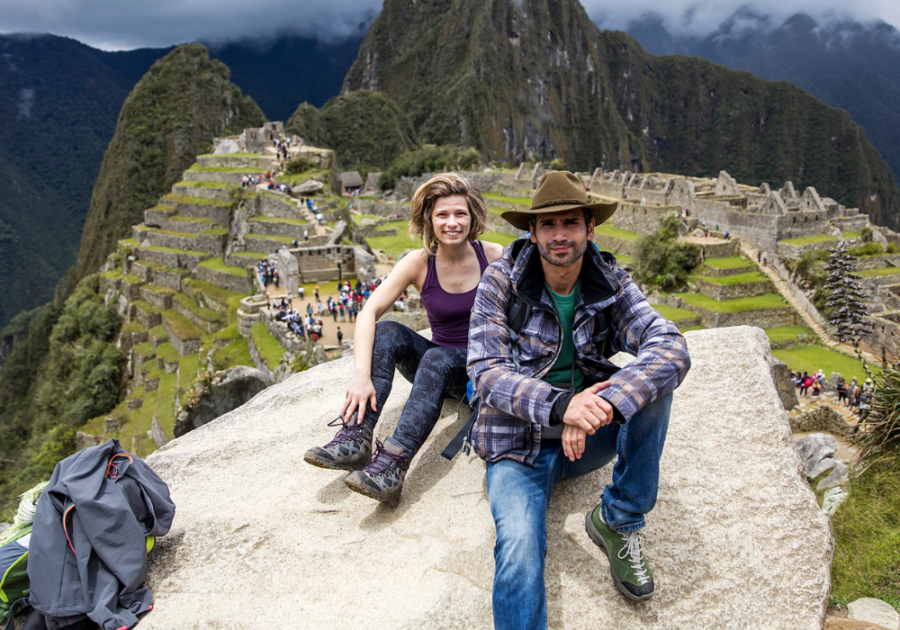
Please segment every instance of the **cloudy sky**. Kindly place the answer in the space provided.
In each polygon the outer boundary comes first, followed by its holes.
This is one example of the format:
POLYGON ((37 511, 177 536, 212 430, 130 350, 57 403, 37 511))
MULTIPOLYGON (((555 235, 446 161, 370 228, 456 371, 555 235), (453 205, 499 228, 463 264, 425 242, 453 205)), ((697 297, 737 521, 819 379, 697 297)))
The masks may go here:
MULTIPOLYGON (((257 0, 253 2, 240 0, 0 0, 0 33, 25 32, 47 32, 72 37, 90 45, 109 50, 165 46, 190 41, 224 41, 243 38, 268 38, 285 32, 339 38, 370 22, 380 11, 382 0, 257 0)), ((629 22, 649 10, 663 15, 670 31, 679 34, 704 34, 712 30, 742 5, 749 5, 756 12, 770 15, 776 23, 798 12, 807 12, 818 18, 848 15, 860 21, 882 19, 900 29, 900 0, 757 0, 748 4, 746 0, 670 0, 664 5, 658 0, 581 0, 590 16, 605 28, 625 29, 629 22)))

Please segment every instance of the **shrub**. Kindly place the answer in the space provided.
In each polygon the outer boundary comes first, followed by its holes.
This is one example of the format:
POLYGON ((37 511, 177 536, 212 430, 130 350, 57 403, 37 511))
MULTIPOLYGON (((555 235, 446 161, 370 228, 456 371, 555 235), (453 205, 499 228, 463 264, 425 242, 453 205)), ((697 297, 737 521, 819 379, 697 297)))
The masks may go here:
POLYGON ((886 251, 887 253, 894 254, 900 253, 900 242, 892 242, 894 241, 888 243, 886 251))
POLYGON ((285 167, 285 173, 288 175, 293 175, 300 174, 315 167, 315 165, 308 158, 298 157, 288 161, 285 167))
POLYGON ((864 245, 852 248, 848 252, 855 257, 877 255, 884 253, 884 247, 879 243, 872 241, 868 241, 864 245))
POLYGON ((558 171, 565 170, 565 162, 562 158, 558 158, 551 161, 549 165, 549 169, 553 171, 558 171))
POLYGON ((479 167, 481 159, 479 152, 471 147, 463 148, 450 145, 425 145, 420 149, 405 152, 394 159, 391 163, 382 173, 379 180, 379 185, 382 190, 393 189, 398 179, 402 177, 417 177, 427 172, 432 173, 455 170, 465 170, 479 167))
POLYGON ((657 288, 668 291, 675 291, 685 286, 689 275, 701 263, 701 250, 699 246, 678 241, 678 237, 681 220, 675 213, 669 213, 660 220, 660 225, 653 234, 642 238, 638 243, 635 258, 636 262, 635 277, 650 290, 657 288))

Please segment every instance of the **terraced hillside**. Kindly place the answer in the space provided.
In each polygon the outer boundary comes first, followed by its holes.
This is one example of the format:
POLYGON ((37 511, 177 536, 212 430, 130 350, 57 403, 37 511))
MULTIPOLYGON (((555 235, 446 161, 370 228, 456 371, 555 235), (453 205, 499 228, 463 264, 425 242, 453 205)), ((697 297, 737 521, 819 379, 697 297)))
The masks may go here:
MULTIPOLYGON (((117 437, 125 448, 144 456, 173 437, 177 412, 195 403, 198 394, 217 371, 241 365, 259 368, 269 374, 278 368, 286 351, 259 316, 259 309, 267 303, 251 296, 265 292, 255 273, 256 262, 285 246, 313 246, 323 244, 333 230, 325 225, 319 225, 308 207, 285 193, 267 190, 265 185, 242 187, 242 176, 281 170, 273 151, 261 154, 224 154, 202 155, 158 203, 144 212, 143 222, 132 227, 132 237, 119 242, 116 252, 108 256, 100 281, 108 303, 114 300, 125 322, 116 345, 127 354, 127 396, 113 411, 89 422, 81 431, 96 440, 117 437), (238 321, 243 299, 246 312, 241 326, 238 321)), ((277 177, 296 185, 317 177, 325 182, 324 194, 316 200, 320 212, 341 203, 330 191, 329 172, 312 164, 304 173, 277 177)))

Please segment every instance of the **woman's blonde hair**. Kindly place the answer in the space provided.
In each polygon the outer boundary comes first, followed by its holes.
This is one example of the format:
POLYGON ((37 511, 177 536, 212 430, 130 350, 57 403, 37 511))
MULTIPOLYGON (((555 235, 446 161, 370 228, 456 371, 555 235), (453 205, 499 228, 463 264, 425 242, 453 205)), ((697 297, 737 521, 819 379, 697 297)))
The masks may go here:
POLYGON ((487 221, 488 212, 486 204, 478 188, 468 179, 456 173, 450 172, 436 175, 420 186, 414 195, 411 205, 411 219, 407 231, 411 238, 421 238, 426 256, 433 256, 436 250, 437 240, 433 230, 432 215, 435 204, 439 198, 456 195, 462 195, 466 197, 471 220, 470 230, 466 239, 473 242, 484 232, 487 221))

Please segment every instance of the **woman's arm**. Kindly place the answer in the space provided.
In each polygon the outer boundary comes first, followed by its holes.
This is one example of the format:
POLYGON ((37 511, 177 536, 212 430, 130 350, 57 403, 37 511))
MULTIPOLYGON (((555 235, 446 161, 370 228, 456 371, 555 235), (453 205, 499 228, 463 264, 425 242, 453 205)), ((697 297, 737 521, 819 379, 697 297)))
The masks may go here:
POLYGON ((387 278, 371 295, 357 317, 354 338, 354 369, 351 381, 347 388, 345 400, 339 415, 346 421, 353 413, 357 413, 357 424, 361 424, 364 417, 367 401, 375 412, 377 409, 376 394, 371 379, 371 370, 376 322, 393 304, 410 285, 419 286, 423 271, 427 269, 427 262, 419 249, 408 254, 396 265, 387 278))

